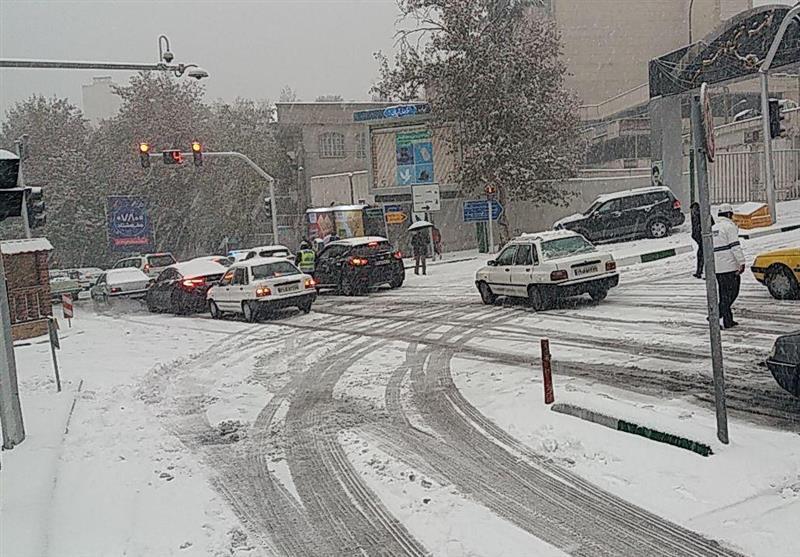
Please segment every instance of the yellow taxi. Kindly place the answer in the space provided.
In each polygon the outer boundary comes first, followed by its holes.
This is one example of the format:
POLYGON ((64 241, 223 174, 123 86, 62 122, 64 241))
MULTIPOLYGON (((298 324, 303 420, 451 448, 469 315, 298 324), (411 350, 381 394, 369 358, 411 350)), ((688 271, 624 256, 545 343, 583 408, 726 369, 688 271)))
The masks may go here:
POLYGON ((751 268, 754 276, 759 282, 766 285, 771 295, 777 299, 800 299, 800 247, 793 247, 776 250, 759 254, 756 258, 751 268))

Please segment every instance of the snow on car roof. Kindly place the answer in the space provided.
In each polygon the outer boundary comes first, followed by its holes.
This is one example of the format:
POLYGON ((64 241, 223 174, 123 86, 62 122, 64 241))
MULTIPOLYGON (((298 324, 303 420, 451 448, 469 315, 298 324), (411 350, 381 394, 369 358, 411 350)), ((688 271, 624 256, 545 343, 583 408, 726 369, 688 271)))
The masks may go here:
POLYGON ((524 233, 513 240, 529 240, 531 239, 545 241, 569 237, 579 236, 579 234, 573 231, 567 230, 549 230, 551 231, 546 231, 531 233, 524 233))
POLYGON ((359 237, 343 239, 332 242, 328 245, 339 245, 354 246, 365 245, 374 242, 388 242, 387 238, 375 236, 371 236, 367 237, 359 237))
POLYGON ((25 239, 9 240, 0 242, 0 251, 5 255, 13 255, 23 253, 28 253, 42 251, 50 251, 54 248, 46 238, 35 238, 33 239, 25 239))
POLYGON ((276 251, 281 250, 290 251, 288 247, 281 245, 268 245, 255 247, 244 251, 268 251, 266 250, 276 251))
POLYGON ((288 263, 287 259, 284 257, 258 257, 258 256, 246 260, 240 261, 231 266, 229 269, 236 268, 245 267, 249 267, 271 263, 288 263))
POLYGON ((140 270, 135 268, 122 268, 118 269, 113 269, 106 271, 106 281, 109 283, 116 283, 130 281, 148 281, 150 280, 148 276, 140 270))
POLYGON ((168 267, 176 270, 184 277, 189 278, 203 276, 222 274, 227 271, 227 267, 213 261, 207 260, 192 260, 171 265, 168 267))
POLYGON ((659 192, 672 192, 667 186, 652 186, 650 187, 646 187, 627 190, 604 194, 598 196, 595 201, 608 201, 613 199, 617 199, 634 195, 659 192))

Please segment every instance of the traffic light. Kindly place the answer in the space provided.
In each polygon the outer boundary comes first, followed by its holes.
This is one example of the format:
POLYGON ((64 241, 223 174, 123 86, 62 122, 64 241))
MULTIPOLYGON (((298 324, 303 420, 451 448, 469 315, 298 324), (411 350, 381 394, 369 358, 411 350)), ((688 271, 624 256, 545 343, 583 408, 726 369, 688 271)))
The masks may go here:
POLYGON ((779 101, 778 99, 769 99, 769 106, 768 104, 769 112, 770 136, 773 139, 785 136, 787 130, 780 125, 785 118, 781 113, 779 101))
POLYGON ((150 167, 150 145, 147 143, 139 143, 139 151, 141 166, 146 169, 150 167))
POLYGON ((202 147, 201 143, 198 141, 192 141, 191 147, 193 155, 194 165, 198 167, 202 166, 203 162, 203 158, 202 147))
POLYGON ((485 188, 485 192, 487 196, 492 196, 497 193, 495 192, 497 191, 495 186, 493 185, 487 185, 485 188))
POLYGON ((176 164, 178 165, 183 164, 183 153, 179 150, 167 150, 162 153, 163 155, 164 164, 176 164))
POLYGON ((272 207, 271 198, 269 197, 265 197, 264 199, 264 203, 265 215, 267 219, 271 219, 272 217, 272 207))
POLYGON ((28 187, 26 190, 26 200, 27 206, 28 224, 31 229, 39 228, 44 226, 46 222, 46 208, 43 196, 43 189, 40 187, 28 187))

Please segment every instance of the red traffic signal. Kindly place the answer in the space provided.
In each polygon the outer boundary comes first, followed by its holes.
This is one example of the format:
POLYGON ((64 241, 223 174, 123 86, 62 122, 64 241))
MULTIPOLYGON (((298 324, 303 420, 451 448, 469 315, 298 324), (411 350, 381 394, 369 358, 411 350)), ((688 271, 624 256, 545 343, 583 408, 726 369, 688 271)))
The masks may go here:
POLYGON ((150 168, 150 145, 143 142, 139 144, 139 152, 140 160, 142 168, 150 168))
POLYGON ((164 162, 164 164, 183 164, 183 153, 179 150, 167 150, 162 153, 164 162))
POLYGON ((194 165, 197 167, 202 166, 203 162, 203 158, 202 145, 199 141, 193 141, 191 145, 193 156, 194 165))
POLYGON ((488 195, 492 195, 496 194, 496 187, 492 185, 487 185, 485 188, 485 193, 488 195))

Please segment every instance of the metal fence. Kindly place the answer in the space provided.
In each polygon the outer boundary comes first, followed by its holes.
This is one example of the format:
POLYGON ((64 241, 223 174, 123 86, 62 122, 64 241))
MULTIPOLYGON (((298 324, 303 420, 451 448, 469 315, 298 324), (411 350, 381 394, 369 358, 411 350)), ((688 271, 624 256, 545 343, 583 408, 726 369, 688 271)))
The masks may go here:
MULTIPOLYGON (((709 164, 709 183, 711 203, 739 203, 751 201, 766 202, 764 159, 763 152, 729 152, 727 153, 717 153, 714 164, 709 164)), ((777 150, 773 152, 775 172, 776 201, 800 199, 800 148, 791 150, 777 150)))

